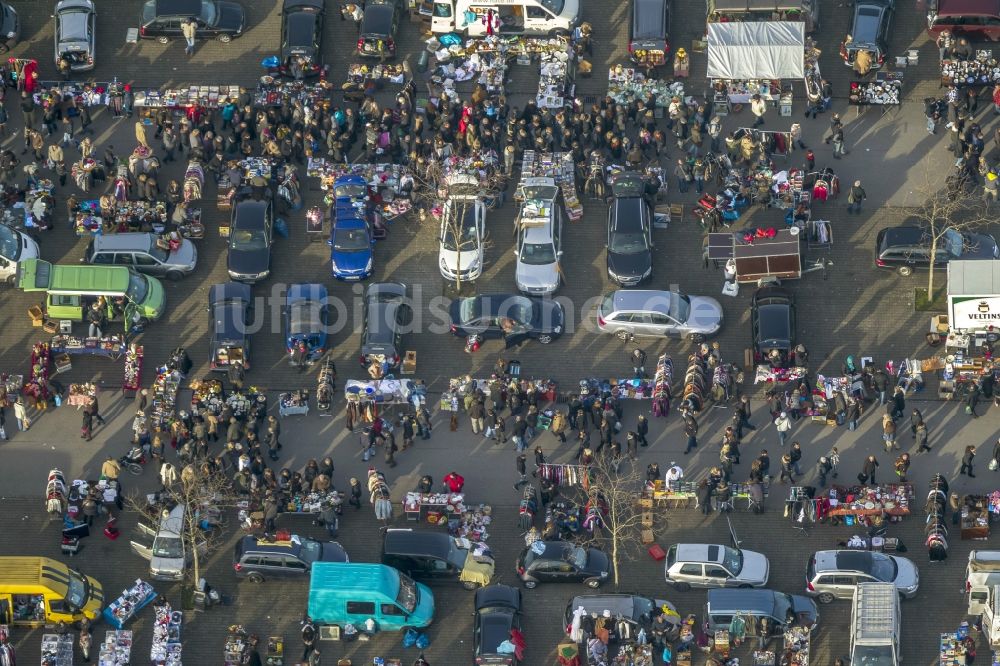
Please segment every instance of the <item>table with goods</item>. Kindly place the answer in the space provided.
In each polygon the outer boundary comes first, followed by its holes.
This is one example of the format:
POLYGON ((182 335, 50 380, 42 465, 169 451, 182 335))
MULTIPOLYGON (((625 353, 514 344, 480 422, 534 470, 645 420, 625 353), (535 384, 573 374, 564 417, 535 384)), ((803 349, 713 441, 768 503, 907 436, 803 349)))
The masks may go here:
POLYGON ((142 609, 156 599, 157 593, 150 584, 138 578, 132 586, 126 590, 101 613, 108 624, 116 629, 120 629, 142 609))
POLYGON ((72 666, 73 662, 74 644, 74 636, 69 634, 43 634, 41 646, 41 666, 72 666))
POLYGON ((130 662, 132 643, 132 630, 110 630, 106 632, 105 640, 99 645, 98 666, 128 666, 130 662))
POLYGON ((182 666, 182 653, 181 630, 183 615, 181 611, 174 610, 169 603, 154 606, 155 616, 153 630, 153 637, 150 652, 150 658, 152 666, 182 666))

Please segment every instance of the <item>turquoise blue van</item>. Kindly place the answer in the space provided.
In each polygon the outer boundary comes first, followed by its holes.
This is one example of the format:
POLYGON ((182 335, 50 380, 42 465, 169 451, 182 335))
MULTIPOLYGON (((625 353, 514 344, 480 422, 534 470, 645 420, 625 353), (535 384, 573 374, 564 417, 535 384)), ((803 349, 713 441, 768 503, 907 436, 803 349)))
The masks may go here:
POLYGON ((380 564, 329 562, 319 562, 312 564, 307 615, 318 625, 363 625, 369 618, 374 619, 380 631, 396 631, 408 628, 424 628, 432 622, 434 610, 434 600, 431 590, 391 567, 380 564))

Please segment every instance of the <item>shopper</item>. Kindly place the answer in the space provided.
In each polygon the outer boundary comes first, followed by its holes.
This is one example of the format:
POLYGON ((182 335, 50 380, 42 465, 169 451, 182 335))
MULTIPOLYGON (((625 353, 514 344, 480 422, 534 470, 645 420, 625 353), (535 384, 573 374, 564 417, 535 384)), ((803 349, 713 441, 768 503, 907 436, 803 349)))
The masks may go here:
MULTIPOLYGON (((191 56, 194 52, 196 35, 197 33, 197 22, 192 17, 190 19, 182 23, 182 33, 186 42, 185 53, 191 56)), ((303 660, 305 660, 305 656, 303 656, 303 660)))
POLYGON ((789 451, 789 454, 795 474, 801 476, 802 472, 799 464, 803 454, 800 443, 798 441, 794 441, 789 451))
POLYGON ((699 428, 697 421, 694 416, 685 410, 684 415, 685 422, 684 431, 687 438, 687 442, 684 454, 687 455, 697 447, 697 436, 699 428))
MULTIPOLYGON (((860 213, 862 203, 867 197, 865 190, 862 188, 860 180, 856 180, 848 193, 848 213, 860 213)), ((839 131, 841 146, 843 142, 843 136, 842 131, 839 131)), ((837 155, 837 143, 834 144, 835 156, 837 155)))
POLYGON ((898 457, 896 459, 894 463, 894 470, 900 483, 904 483, 907 482, 907 474, 910 464, 910 458, 909 454, 904 452, 898 457))
POLYGON ((755 118, 753 125, 754 129, 766 123, 764 117, 767 110, 767 103, 759 94, 755 94, 751 99, 751 111, 755 118))
POLYGON ((515 461, 516 471, 519 477, 517 481, 513 485, 514 490, 516 491, 520 490, 522 486, 526 485, 528 482, 527 478, 526 465, 527 456, 523 453, 520 453, 516 456, 515 461))
POLYGON ((645 366, 647 355, 643 349, 637 347, 631 352, 630 357, 633 368, 633 373, 636 378, 646 378, 646 373, 645 366))
POLYGON ((887 413, 883 415, 882 421, 883 433, 882 437, 886 451, 889 451, 900 448, 896 443, 896 425, 890 413, 887 413))
POLYGON ((783 484, 787 482, 794 483, 794 469, 789 452, 782 455, 780 462, 780 468, 779 483, 783 484))
POLYGON ((918 453, 932 450, 928 443, 928 430, 926 425, 922 420, 916 425, 915 432, 915 442, 917 445, 917 451, 918 453))
POLYGON ((776 420, 775 424, 779 439, 780 446, 784 447, 786 439, 791 428, 791 421, 788 415, 788 413, 783 411, 776 420))
POLYGON ((973 471, 974 458, 976 454, 975 446, 971 445, 966 446, 962 459, 960 470, 960 475, 966 475, 970 478, 975 478, 973 471))
POLYGON ((307 616, 302 627, 301 633, 304 649, 301 661, 306 661, 311 653, 316 649, 317 633, 315 626, 307 616))
POLYGON ((876 485, 876 473, 879 463, 874 455, 869 455, 864 462, 862 470, 858 477, 859 483, 864 484, 876 485))
POLYGON ((821 488, 825 488, 827 484, 827 478, 833 468, 829 458, 825 456, 821 456, 818 461, 817 468, 818 483, 821 488))
POLYGON ((484 430, 485 408, 483 401, 475 397, 468 411, 473 434, 481 434, 484 430))
POLYGON ((644 415, 639 414, 636 429, 635 431, 638 437, 640 447, 647 447, 649 443, 648 442, 647 437, 649 430, 649 424, 647 419, 644 415))
POLYGON ((905 411, 905 394, 902 387, 896 386, 894 390, 893 396, 892 419, 901 419, 905 411))

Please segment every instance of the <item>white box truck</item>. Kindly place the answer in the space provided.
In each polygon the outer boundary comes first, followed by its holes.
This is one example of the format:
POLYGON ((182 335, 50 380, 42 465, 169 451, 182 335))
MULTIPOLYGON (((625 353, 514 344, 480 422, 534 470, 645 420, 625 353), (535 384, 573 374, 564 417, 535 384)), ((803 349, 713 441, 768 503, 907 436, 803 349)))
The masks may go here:
POLYGON ((859 583, 855 588, 851 626, 850 664, 870 664, 880 666, 899 666, 901 661, 900 646, 901 615, 899 593, 893 583, 859 583))
POLYGON ((965 590, 968 595, 968 603, 967 614, 971 616, 978 616, 984 613, 990 604, 990 595, 994 586, 1000 585, 1000 551, 973 550, 969 555, 966 575, 965 590))
POLYGON ((979 259, 975 260, 955 260, 947 262, 949 328, 954 332, 967 334, 986 333, 988 337, 994 336, 993 342, 1000 337, 1000 260, 979 259))
POLYGON ((491 32, 503 35, 569 35, 580 22, 581 0, 434 0, 431 10, 431 31, 435 34, 454 32, 464 33, 471 37, 481 37, 491 32))

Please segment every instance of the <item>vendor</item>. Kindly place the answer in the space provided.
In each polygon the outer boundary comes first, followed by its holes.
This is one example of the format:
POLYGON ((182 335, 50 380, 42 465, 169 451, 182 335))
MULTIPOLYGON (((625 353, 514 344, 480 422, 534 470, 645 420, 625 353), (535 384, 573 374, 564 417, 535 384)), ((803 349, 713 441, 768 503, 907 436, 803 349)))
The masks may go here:
POLYGON ((959 61, 968 61, 973 59, 974 55, 974 51, 971 45, 966 38, 960 38, 951 50, 951 54, 953 58, 959 61))
POLYGON ((668 491, 673 491, 675 488, 683 478, 683 469, 675 463, 672 463, 670 468, 667 471, 665 475, 665 486, 668 491))

